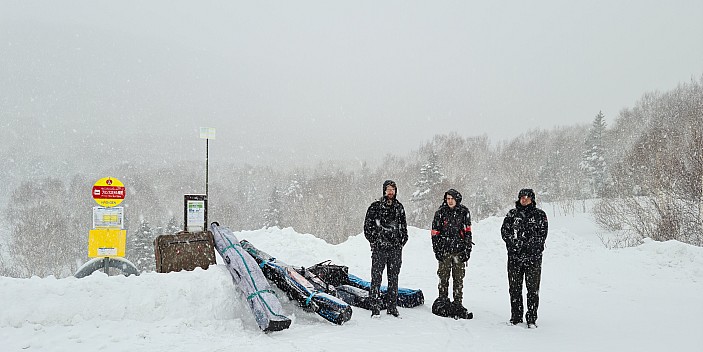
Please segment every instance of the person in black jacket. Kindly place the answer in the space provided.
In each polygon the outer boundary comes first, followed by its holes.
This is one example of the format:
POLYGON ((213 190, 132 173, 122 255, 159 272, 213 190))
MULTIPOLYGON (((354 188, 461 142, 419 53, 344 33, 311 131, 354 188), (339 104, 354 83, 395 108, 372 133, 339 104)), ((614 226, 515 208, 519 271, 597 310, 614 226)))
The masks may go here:
POLYGON ((364 234, 370 245, 372 253, 371 282, 370 296, 372 303, 372 317, 379 317, 381 304, 380 295, 380 287, 384 270, 387 266, 388 289, 387 294, 387 313, 398 318, 399 314, 397 309, 398 281, 402 260, 402 249, 408 240, 406 217, 404 207, 397 199, 397 187, 395 182, 389 179, 383 183, 383 197, 370 205, 367 211, 364 224, 364 234))
POLYGON ((521 189, 518 195, 518 200, 515 204, 515 208, 510 210, 504 219, 501 229, 501 235, 506 245, 508 260, 507 266, 511 307, 511 316, 510 323, 515 325, 523 322, 523 278, 527 289, 527 311, 525 318, 529 328, 536 327, 537 313, 539 302, 539 290, 541 277, 542 257, 548 230, 548 221, 545 212, 536 207, 535 192, 531 189, 521 189))
POLYGON ((452 315, 461 318, 467 318, 468 310, 462 305, 463 297, 463 281, 465 274, 465 268, 468 264, 472 247, 471 216, 468 208, 461 204, 462 195, 454 189, 450 189, 445 193, 443 203, 435 213, 431 231, 433 251, 438 262, 439 295, 438 299, 448 303, 449 276, 453 276, 453 296, 454 300, 451 305, 452 315))

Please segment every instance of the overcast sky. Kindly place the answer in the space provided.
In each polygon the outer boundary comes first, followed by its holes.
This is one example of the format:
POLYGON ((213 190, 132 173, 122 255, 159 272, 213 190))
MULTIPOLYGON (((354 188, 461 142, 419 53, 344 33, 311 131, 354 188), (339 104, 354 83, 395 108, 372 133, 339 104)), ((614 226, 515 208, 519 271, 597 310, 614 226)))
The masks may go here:
POLYGON ((274 160, 284 162, 336 159, 373 161, 388 153, 403 155, 438 134, 454 132, 466 137, 487 134, 492 141, 511 138, 530 129, 589 123, 601 109, 610 122, 622 108, 631 107, 645 92, 669 90, 703 74, 703 1, 275 1, 4 1, 0 2, 0 121, 4 140, 25 139, 30 132, 48 144, 64 138, 91 148, 130 144, 158 135, 184 148, 166 149, 157 153, 201 151, 196 128, 201 126, 216 127, 217 139, 210 145, 214 157, 230 157, 251 163, 274 160))

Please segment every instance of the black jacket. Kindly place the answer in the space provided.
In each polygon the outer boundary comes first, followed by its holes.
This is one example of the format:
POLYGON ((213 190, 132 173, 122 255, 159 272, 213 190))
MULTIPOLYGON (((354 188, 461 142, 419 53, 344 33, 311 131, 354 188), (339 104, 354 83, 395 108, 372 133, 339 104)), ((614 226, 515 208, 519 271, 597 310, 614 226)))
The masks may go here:
POLYGON ((464 261, 468 260, 472 246, 471 217, 468 208, 460 203, 462 198, 460 193, 454 190, 451 190, 444 194, 450 194, 458 202, 453 209, 448 206, 445 200, 436 212, 435 212, 431 230, 433 250, 437 259, 444 258, 448 255, 460 253, 464 261))
POLYGON ((384 250, 401 249, 408 241, 407 225, 405 211, 403 206, 396 198, 389 205, 385 197, 372 203, 369 207, 366 214, 364 225, 364 233, 366 238, 369 242, 372 250, 384 250))
POLYGON ((548 221, 545 212, 538 208, 534 202, 527 206, 522 206, 518 200, 515 208, 510 210, 504 219, 501 229, 501 234, 506 246, 509 260, 516 261, 532 261, 541 260, 548 231, 548 221))

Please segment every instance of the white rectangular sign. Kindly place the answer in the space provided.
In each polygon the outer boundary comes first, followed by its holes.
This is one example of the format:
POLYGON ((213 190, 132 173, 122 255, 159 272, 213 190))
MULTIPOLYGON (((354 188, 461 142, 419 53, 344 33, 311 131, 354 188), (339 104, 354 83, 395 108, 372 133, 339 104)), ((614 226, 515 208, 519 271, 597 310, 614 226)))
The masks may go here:
POLYGON ((93 208, 93 229, 104 228, 115 228, 124 229, 124 207, 103 207, 97 206, 93 208))
POLYGON ((113 256, 117 255, 117 250, 116 248, 108 247, 99 247, 97 253, 98 251, 98 256, 113 256))
POLYGON ((203 139, 210 139, 214 140, 215 138, 215 128, 207 127, 200 127, 200 138, 203 139))
POLYGON ((187 200, 187 214, 186 227, 187 231, 191 232, 204 231, 205 221, 205 201, 201 200, 187 200))

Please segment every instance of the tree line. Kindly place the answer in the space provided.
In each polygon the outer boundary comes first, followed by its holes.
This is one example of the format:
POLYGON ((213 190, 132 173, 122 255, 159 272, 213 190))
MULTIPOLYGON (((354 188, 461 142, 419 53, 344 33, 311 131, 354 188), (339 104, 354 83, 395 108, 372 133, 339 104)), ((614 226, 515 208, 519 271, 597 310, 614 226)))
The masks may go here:
MULTIPOLYGON (((597 199, 593 215, 602 228, 619 233, 617 237, 603 240, 607 246, 627 246, 639 244, 646 237, 658 240, 673 239, 700 246, 703 242, 703 76, 663 93, 647 93, 631 108, 623 109, 609 125, 603 112, 595 112, 592 124, 531 130, 513 139, 494 143, 486 136, 461 137, 461 131, 434 137, 405 156, 387 155, 380 165, 339 166, 331 162, 285 170, 272 166, 236 165, 210 165, 209 218, 238 231, 273 226, 292 227, 299 232, 312 234, 331 243, 340 243, 362 231, 366 207, 382 195, 383 180, 394 179, 398 185, 398 198, 405 204, 409 225, 427 229, 446 189, 454 188, 460 191, 475 221, 491 216, 502 216, 514 202, 519 188, 534 187, 539 201, 558 204, 560 211, 569 212, 589 199, 597 199)), ((87 258, 87 234, 90 227, 93 202, 88 190, 94 181, 78 174, 67 179, 43 178, 27 180, 12 191, 2 217, 10 239, 0 247, 0 274, 19 277, 52 275, 63 277, 71 275, 87 258)), ((126 184, 127 196, 123 203, 128 233, 127 257, 142 270, 154 270, 153 239, 160 234, 173 233, 183 227, 183 194, 196 193, 203 188, 200 172, 185 162, 164 166, 126 163, 104 171, 126 184)))

